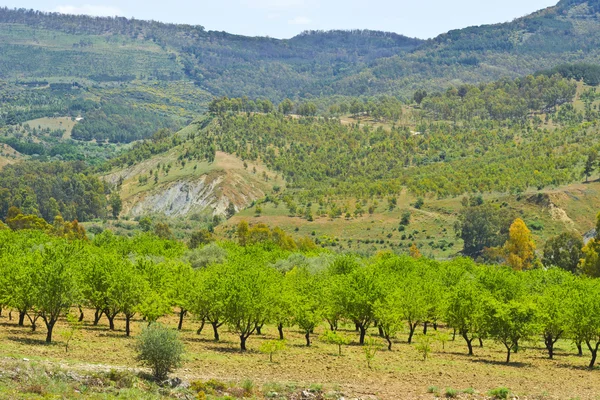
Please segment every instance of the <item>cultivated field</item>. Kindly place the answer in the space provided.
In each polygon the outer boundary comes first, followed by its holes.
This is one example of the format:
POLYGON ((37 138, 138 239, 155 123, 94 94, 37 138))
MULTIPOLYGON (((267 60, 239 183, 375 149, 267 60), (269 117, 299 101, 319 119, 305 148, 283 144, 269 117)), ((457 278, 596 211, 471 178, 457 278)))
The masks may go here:
MULTIPOLYGON (((462 339, 451 340, 451 333, 440 327, 439 334, 430 329, 432 352, 426 362, 418 348, 420 338, 411 345, 406 344, 406 334, 400 334, 391 351, 380 349, 369 370, 363 350, 357 343, 358 335, 347 326, 342 331, 354 339, 353 343, 342 348, 342 356, 337 355, 337 346, 322 343, 317 337, 326 329, 320 326, 313 335, 313 346, 306 348, 304 336, 293 329, 286 330, 287 348, 270 362, 268 355, 259 352, 262 342, 277 339, 276 327, 265 327, 262 335, 253 335, 248 341, 248 352, 240 353, 237 338, 222 327, 221 342, 212 341, 212 327, 207 324, 200 336, 195 333, 200 323, 191 319, 185 319, 182 335, 187 352, 185 364, 172 375, 188 382, 213 379, 252 388, 250 398, 287 398, 283 394, 309 388, 327 398, 396 399, 432 399, 442 397, 469 399, 492 398, 489 391, 502 387, 508 388, 515 399, 600 399, 600 376, 597 371, 587 371, 588 354, 578 358, 571 341, 559 341, 555 360, 548 360, 541 342, 528 344, 513 356, 512 364, 504 365, 505 354, 502 347, 488 340, 484 341, 484 348, 475 348, 475 356, 469 357, 462 339), (446 343, 435 337, 447 337, 446 343)), ((80 337, 71 343, 67 354, 61 336, 56 335, 56 344, 46 345, 43 325, 33 334, 27 326, 18 328, 14 314, 10 322, 5 311, 0 320, 0 369, 5 370, 0 376, 0 395, 13 389, 25 398, 37 398, 32 394, 26 397, 27 387, 14 387, 2 380, 15 365, 16 360, 27 359, 26 363, 67 370, 80 374, 95 374, 112 370, 139 370, 135 361, 134 338, 127 338, 124 333, 124 321, 118 319, 115 332, 109 331, 104 318, 97 327, 91 325, 92 310, 87 310, 85 324, 80 337)), ((174 327, 178 319, 173 315, 160 321, 174 327)), ((137 334, 145 323, 138 320, 134 325, 132 335, 137 334)), ((376 336, 377 329, 371 328, 370 333, 383 347, 384 341, 376 336)), ((68 395, 59 396, 78 398, 76 391, 68 395)), ((57 333, 65 326, 59 325, 57 333)))

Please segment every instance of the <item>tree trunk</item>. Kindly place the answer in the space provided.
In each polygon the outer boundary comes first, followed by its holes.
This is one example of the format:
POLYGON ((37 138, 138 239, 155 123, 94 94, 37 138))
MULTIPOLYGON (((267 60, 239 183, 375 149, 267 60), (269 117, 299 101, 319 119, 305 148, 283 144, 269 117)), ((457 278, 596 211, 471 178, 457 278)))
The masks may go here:
POLYGON ((507 351, 506 364, 509 364, 510 362, 511 351, 511 347, 507 346, 505 346, 507 349, 507 351))
POLYGON ((360 336, 359 341, 360 345, 364 345, 365 338, 366 332, 366 327, 363 325, 359 325, 360 336))
POLYGON ((583 356, 582 343, 580 342, 576 342, 576 346, 578 350, 578 356, 583 356))
POLYGON ((452 341, 455 341, 456 335, 456 328, 454 328, 453 331, 452 341))
POLYGON ((434 330, 436 331, 438 330, 438 326, 437 322, 434 322, 433 325, 434 330))
POLYGON ((590 341, 586 341, 587 346, 591 353, 591 360, 589 365, 589 369, 592 370, 594 367, 596 361, 598 349, 600 345, 600 342, 596 342, 594 347, 590 341))
POLYGON ((423 334, 425 335, 427 334, 428 326, 428 322, 424 322, 423 330, 423 334))
POLYGON ((462 336, 466 342, 468 347, 468 355, 471 356, 473 355, 473 351, 472 342, 473 339, 469 339, 467 334, 463 334, 462 336))
POLYGON ((481 348, 485 347, 483 346, 483 342, 481 338, 478 338, 480 348, 481 348))
POLYGON ((388 350, 391 351, 392 349, 392 343, 391 339, 389 335, 386 335, 385 338, 387 340, 388 344, 388 350))
POLYGON ((549 359, 553 359, 554 351, 554 346, 555 344, 558 340, 561 334, 560 332, 556 337, 553 337, 552 334, 548 334, 544 335, 544 340, 546 348, 548 351, 549 359))
POLYGON ((26 315, 26 311, 23 311, 19 310, 19 315, 18 326, 24 326, 24 320, 26 315))
POLYGON ((105 314, 107 318, 109 321, 109 330, 113 331, 115 330, 114 319, 116 315, 112 315, 111 317, 107 311, 105 314))
POLYGON ((79 311, 80 313, 78 321, 81 322, 82 322, 84 318, 84 314, 83 310, 81 306, 78 306, 79 311))
POLYGON ((379 336, 383 338, 385 338, 385 334, 381 326, 378 326, 379 336))
POLYGON ((31 324, 31 328, 32 332, 35 332, 37 328, 37 320, 39 317, 39 315, 32 318, 29 314, 26 314, 28 318, 29 319, 31 324))
POLYGON ((130 337, 130 322, 131 316, 127 314, 125 316, 125 321, 126 325, 125 328, 126 332, 126 336, 130 337))
POLYGON ((203 319, 200 326, 196 332, 197 335, 200 335, 205 325, 205 320, 203 319))
POLYGON ((52 336, 53 330, 55 323, 55 321, 49 321, 51 322, 46 322, 47 330, 46 343, 51 343, 52 341, 52 336))
POLYGON ((212 323, 211 321, 212 328, 213 326, 214 339, 215 341, 219 341, 220 339, 218 331, 218 327, 219 327, 218 323, 212 323))
POLYGON ((246 339, 247 339, 245 335, 240 335, 240 345, 241 351, 246 351, 246 339))
POLYGON ((93 325, 96 326, 97 326, 101 317, 103 313, 103 310, 101 310, 98 308, 97 307, 95 311, 93 325))
POLYGON ((260 325, 257 324, 255 328, 257 336, 258 335, 262 335, 262 326, 263 326, 262 324, 260 325))
POLYGON ((310 331, 307 331, 305 335, 306 342, 306 346, 309 347, 310 347, 311 342, 310 341, 310 331))
POLYGON ((284 339, 283 324, 279 323, 277 328, 278 328, 279 335, 279 339, 281 340, 285 340, 284 339))
POLYGON ((409 323, 409 331, 408 344, 411 344, 415 329, 416 329, 417 323, 413 324, 409 323))
POLYGON ((182 330, 183 321, 184 317, 187 312, 187 310, 180 308, 179 318, 178 329, 178 330, 182 330))

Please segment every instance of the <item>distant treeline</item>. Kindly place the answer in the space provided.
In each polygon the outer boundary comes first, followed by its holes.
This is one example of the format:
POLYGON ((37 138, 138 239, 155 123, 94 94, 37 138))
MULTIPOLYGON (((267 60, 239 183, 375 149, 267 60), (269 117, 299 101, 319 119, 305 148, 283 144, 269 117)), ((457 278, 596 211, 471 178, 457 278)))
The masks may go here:
POLYGON ((600 84, 600 65, 596 64, 580 63, 578 64, 562 64, 551 69, 538 72, 536 75, 543 75, 550 76, 558 74, 567 79, 574 79, 578 81, 582 81, 588 85, 597 86, 600 84))

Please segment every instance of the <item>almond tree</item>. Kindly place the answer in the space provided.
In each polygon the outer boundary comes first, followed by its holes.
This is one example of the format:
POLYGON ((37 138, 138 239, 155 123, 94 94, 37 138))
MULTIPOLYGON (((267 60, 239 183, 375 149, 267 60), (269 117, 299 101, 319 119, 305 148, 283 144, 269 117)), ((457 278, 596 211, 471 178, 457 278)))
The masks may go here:
POLYGON ((446 305, 445 316, 446 321, 450 327, 454 328, 465 341, 467 345, 469 355, 473 355, 473 348, 472 343, 474 339, 481 337, 484 332, 485 326, 485 315, 484 302, 486 298, 486 290, 473 279, 470 277, 466 277, 453 288, 448 297, 446 305))
POLYGON ((76 243, 59 241, 54 241, 45 245, 40 251, 42 256, 37 264, 32 278, 35 291, 35 299, 34 307, 38 311, 46 326, 47 330, 46 342, 50 343, 52 339, 53 328, 61 315, 67 311, 78 299, 78 290, 76 277, 73 268, 73 264, 79 252, 80 245, 76 243))
POLYGON ((569 307, 568 318, 569 330, 572 336, 585 342, 591 354, 591 359, 588 368, 593 369, 597 358, 598 350, 600 347, 600 286, 596 280, 585 279, 577 283, 569 298, 569 307))

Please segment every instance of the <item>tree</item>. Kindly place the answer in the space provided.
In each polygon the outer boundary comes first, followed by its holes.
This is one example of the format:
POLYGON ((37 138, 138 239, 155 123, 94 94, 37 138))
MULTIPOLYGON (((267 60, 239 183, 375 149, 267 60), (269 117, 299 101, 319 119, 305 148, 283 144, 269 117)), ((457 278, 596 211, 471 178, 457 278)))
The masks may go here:
POLYGON ((248 242, 249 238, 249 227, 247 221, 243 220, 238 224, 237 231, 238 242, 241 246, 245 246, 248 242))
POLYGON ((578 267, 580 260, 584 258, 584 254, 582 250, 584 246, 582 238, 576 232, 564 232, 557 236, 550 238, 546 243, 544 247, 542 262, 543 265, 548 268, 552 266, 555 266, 572 273, 578 272, 578 267))
POLYGON ((598 350, 600 346, 600 287, 596 280, 586 279, 582 279, 575 287, 568 299, 568 329, 571 335, 576 341, 580 340, 585 342, 591 354, 591 359, 588 367, 592 370, 596 362, 598 350))
POLYGON ((135 268, 128 262, 121 263, 118 269, 114 271, 109 278, 108 291, 108 298, 110 303, 115 303, 114 307, 120 310, 125 315, 125 330, 126 336, 130 336, 131 329, 130 328, 131 320, 139 310, 141 304, 145 296, 149 289, 147 282, 135 268))
POLYGON ((338 346, 338 355, 342 356, 342 346, 350 344, 350 338, 336 331, 327 331, 319 338, 324 342, 338 346))
POLYGON ((531 302, 524 299, 512 300, 506 303, 494 299, 487 302, 488 311, 486 311, 487 319, 486 327, 488 327, 489 333, 494 339, 505 346, 507 352, 506 363, 510 363, 510 358, 512 351, 516 352, 519 347, 519 343, 532 337, 537 331, 537 309, 531 302))
POLYGON ((486 299, 486 291, 475 280, 470 277, 466 277, 457 284, 450 293, 446 303, 445 318, 449 326, 455 329, 458 333, 465 341, 467 345, 469 355, 473 355, 473 348, 472 343, 474 339, 481 337, 485 329, 485 313, 484 302, 486 299))
POLYGON ((508 237, 508 233, 511 222, 510 213, 495 206, 489 203, 479 203, 472 200, 466 202, 460 212, 455 227, 456 234, 464 241, 463 254, 474 258, 482 255, 484 249, 502 245, 508 237))
POLYGON ((317 277, 310 274, 306 268, 300 268, 296 267, 288 272, 285 277, 288 282, 287 286, 292 292, 292 305, 293 321, 305 335, 306 343, 306 347, 310 346, 310 335, 322 319, 321 306, 319 295, 319 282, 317 277))
POLYGON ((150 232, 152 229, 152 220, 149 216, 145 216, 139 219, 139 225, 143 232, 150 232))
POLYGON ((588 276, 593 277, 600 277, 600 212, 596 217, 596 233, 595 237, 588 242, 582 249, 583 257, 580 263, 580 268, 582 273, 588 276))
POLYGON ((168 328, 160 324, 152 324, 145 328, 138 337, 136 342, 137 360, 143 364, 151 368, 154 378, 158 381, 164 381, 172 370, 181 365, 184 348, 183 344, 179 338, 177 331, 168 328))
POLYGON ((425 90, 419 89, 414 93, 413 98, 414 102, 419 105, 421 104, 423 100, 427 97, 427 93, 425 90))
POLYGON ((588 178, 592 175, 597 166, 597 153, 593 152, 590 152, 587 156, 584 167, 583 174, 585 177, 586 182, 588 182, 588 178))
POLYGON ((206 229, 203 229, 196 231, 191 234, 188 247, 191 249, 195 249, 202 245, 208 244, 215 240, 214 237, 210 231, 206 229))
POLYGON ((116 192, 114 192, 111 196, 109 200, 110 205, 113 218, 118 219, 119 214, 121 213, 123 204, 120 195, 116 192))
POLYGON ((234 203, 230 201, 227 208, 226 209, 225 214, 226 212, 226 219, 229 219, 235 215, 236 211, 235 205, 234 203))
POLYGON ((226 323, 226 300, 229 293, 228 285, 229 281, 227 275, 230 270, 227 266, 221 264, 209 266, 200 272, 193 289, 194 293, 194 298, 191 305, 190 311, 198 317, 209 322, 213 328, 214 340, 219 342, 220 338, 218 330, 222 325, 226 323))
POLYGON ((522 219, 517 218, 510 227, 509 232, 509 237, 503 248, 507 254, 507 262, 514 270, 520 270, 529 269, 533 262, 535 255, 535 244, 532 238, 531 233, 522 219))
POLYGON ((538 308, 538 314, 539 322, 549 359, 554 359, 554 347, 556 343, 564 334, 568 326, 568 305, 571 292, 575 290, 573 276, 565 271, 556 268, 546 271, 533 271, 528 277, 531 282, 531 290, 534 302, 538 308))
POLYGON ((349 273, 343 276, 338 285, 335 286, 336 292, 335 297, 340 304, 344 316, 353 322, 359 330, 360 334, 359 343, 363 346, 367 330, 374 319, 374 305, 380 296, 379 283, 373 267, 368 266, 356 268, 349 273))
POLYGON ((164 240, 168 240, 173 239, 173 235, 168 224, 169 223, 162 223, 160 222, 155 224, 154 230, 154 234, 160 238, 164 240))
POLYGON ((75 272, 73 271, 72 264, 78 252, 78 244, 56 241, 42 248, 40 262, 36 266, 32 278, 36 296, 34 306, 46 325, 47 331, 46 342, 51 344, 53 329, 61 314, 67 311, 77 301, 79 293, 75 272))
POLYGON ((280 352, 284 351, 286 347, 285 341, 281 340, 269 340, 271 341, 266 341, 262 343, 259 349, 261 353, 269 355, 269 360, 272 364, 273 360, 273 355, 280 352))
POLYGON ((274 270, 264 266, 253 264, 242 258, 227 267, 227 285, 229 291, 225 300, 225 313, 227 322, 231 330, 239 335, 240 341, 240 349, 246 352, 246 341, 255 330, 269 317, 275 293, 271 292, 275 274, 274 270))
POLYGON ((388 350, 392 351, 392 341, 401 330, 404 325, 404 315, 402 311, 402 305, 401 296, 404 294, 398 290, 392 290, 392 291, 376 302, 374 307, 375 317, 377 324, 388 344, 388 350))
POLYGON ((422 277, 415 273, 406 275, 399 285, 401 291, 399 294, 400 302, 399 306, 405 320, 408 324, 409 330, 409 334, 407 342, 411 344, 417 325, 429 319, 427 314, 428 308, 427 299, 425 289, 425 282, 422 281, 422 277))
POLYGON ((285 115, 289 114, 293 111, 294 105, 292 101, 290 99, 286 98, 279 105, 279 112, 285 115))

